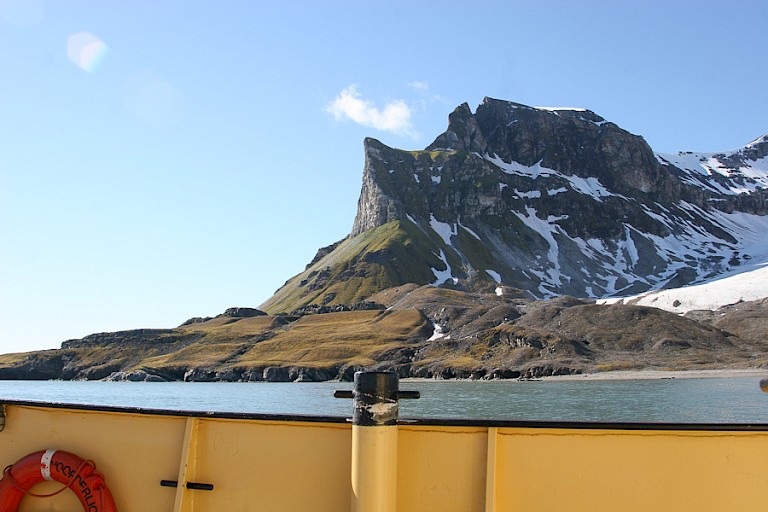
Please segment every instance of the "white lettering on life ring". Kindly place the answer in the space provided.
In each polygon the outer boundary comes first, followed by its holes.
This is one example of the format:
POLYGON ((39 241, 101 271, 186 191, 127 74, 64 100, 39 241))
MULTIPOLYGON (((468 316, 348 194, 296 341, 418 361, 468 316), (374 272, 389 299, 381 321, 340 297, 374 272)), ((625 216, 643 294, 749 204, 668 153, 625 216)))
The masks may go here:
POLYGON ((50 449, 45 451, 41 457, 40 466, 41 470, 41 474, 44 479, 50 481, 55 480, 51 475, 51 464, 53 456, 57 450, 53 449, 50 449))

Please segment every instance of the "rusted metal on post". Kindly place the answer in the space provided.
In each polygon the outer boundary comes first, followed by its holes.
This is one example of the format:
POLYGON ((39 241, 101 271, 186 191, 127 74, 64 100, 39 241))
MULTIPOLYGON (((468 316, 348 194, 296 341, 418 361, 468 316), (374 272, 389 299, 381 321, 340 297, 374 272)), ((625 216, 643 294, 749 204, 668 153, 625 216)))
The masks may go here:
POLYGON ((353 392, 354 396, 353 425, 370 427, 375 426, 391 426, 397 424, 398 412, 399 379, 397 374, 393 372, 356 372, 354 376, 354 387, 353 392))
POLYGON ((418 392, 399 392, 399 376, 394 372, 356 372, 354 376, 354 387, 351 393, 347 391, 336 391, 335 396, 341 398, 353 398, 352 455, 351 480, 352 487, 351 506, 352 512, 396 512, 397 484, 397 424, 399 413, 398 398, 419 398, 418 392))

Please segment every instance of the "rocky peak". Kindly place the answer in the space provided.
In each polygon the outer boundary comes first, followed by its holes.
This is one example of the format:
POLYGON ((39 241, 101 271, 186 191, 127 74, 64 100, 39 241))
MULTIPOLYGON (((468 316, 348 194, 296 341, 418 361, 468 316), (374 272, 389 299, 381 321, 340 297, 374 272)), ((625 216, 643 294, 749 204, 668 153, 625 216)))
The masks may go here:
POLYGON ((761 214, 768 212, 768 133, 740 148, 731 151, 715 153, 701 153, 686 151, 674 153, 660 153, 655 156, 668 172, 700 192, 705 197, 718 202, 718 209, 726 211, 740 210, 761 214))
POLYGON ((517 290, 539 299, 564 295, 599 298, 695 283, 731 269, 758 255, 750 240, 760 240, 760 232, 768 228, 768 171, 764 155, 768 152, 768 141, 765 136, 737 151, 721 155, 655 155, 644 139, 586 109, 533 107, 486 97, 473 114, 466 102, 449 114, 448 129, 424 150, 410 151, 391 148, 374 139, 366 139, 362 189, 351 235, 334 248, 318 256, 303 273, 289 281, 267 305, 273 309, 315 304, 326 305, 363 300, 383 286, 398 286, 409 282, 504 294, 506 290, 517 290), (739 221, 728 216, 738 211, 739 221))
POLYGON ((602 184, 621 193, 636 191, 647 193, 673 193, 673 188, 661 170, 652 150, 642 137, 634 135, 605 120, 593 112, 583 109, 539 108, 487 98, 478 108, 475 116, 488 144, 488 154, 496 155, 506 162, 516 162, 529 166, 537 164, 570 175, 599 179, 602 184))
MULTIPOLYGON (((638 194, 653 195, 659 200, 675 201, 681 197, 682 191, 679 181, 665 170, 643 138, 629 133, 591 111, 583 109, 538 108, 486 97, 474 115, 466 102, 461 104, 449 115, 448 129, 423 151, 403 151, 390 148, 375 139, 367 138, 364 143, 365 157, 362 188, 352 232, 352 237, 394 220, 405 220, 408 215, 429 220, 430 213, 439 219, 461 214, 479 214, 481 206, 487 213, 504 207, 499 201, 504 182, 493 178, 499 171, 492 163, 515 167, 520 166, 540 169, 534 179, 537 188, 544 185, 544 180, 536 179, 555 173, 599 184, 614 193, 629 196, 638 194), (484 184, 474 192, 456 190, 458 182, 474 181, 484 184), (460 204, 472 208, 461 212, 460 204)), ((689 193, 686 199, 695 203, 702 201, 697 195, 689 193)))
POLYGON ((768 157, 768 134, 765 134, 743 147, 733 152, 732 155, 738 158, 739 163, 745 163, 754 162, 768 157))
POLYGON ((463 103, 454 110, 449 116, 448 130, 435 139, 435 141, 426 148, 427 151, 450 150, 472 152, 483 154, 486 152, 487 148, 482 132, 478 124, 467 103, 463 103))

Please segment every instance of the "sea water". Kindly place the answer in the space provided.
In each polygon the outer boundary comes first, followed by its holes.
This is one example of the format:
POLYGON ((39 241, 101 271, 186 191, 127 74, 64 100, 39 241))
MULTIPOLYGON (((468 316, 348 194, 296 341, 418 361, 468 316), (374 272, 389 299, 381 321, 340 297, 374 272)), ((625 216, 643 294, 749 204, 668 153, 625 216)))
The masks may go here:
MULTIPOLYGON (((400 401, 400 418, 434 418, 510 420, 698 423, 768 423, 768 394, 760 392, 758 378, 737 377, 733 378, 691 378, 648 380, 541 381, 537 382, 495 381, 401 381, 401 389, 421 391, 421 399, 400 401)), ((0 381, 0 402, 4 399, 206 412, 241 412, 271 414, 352 416, 352 400, 332 398, 335 389, 351 389, 351 383, 330 382, 316 383, 204 383, 172 382, 166 383, 35 381, 0 381)))

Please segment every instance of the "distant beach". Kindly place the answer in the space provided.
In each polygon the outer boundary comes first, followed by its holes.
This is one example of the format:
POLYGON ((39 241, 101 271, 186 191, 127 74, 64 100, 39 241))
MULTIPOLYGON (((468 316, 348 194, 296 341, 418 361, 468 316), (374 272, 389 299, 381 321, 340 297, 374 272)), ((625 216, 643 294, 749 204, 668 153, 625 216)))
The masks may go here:
POLYGON ((646 380, 669 379, 714 378, 748 378, 753 377, 757 379, 768 378, 768 369, 718 369, 716 370, 689 370, 673 371, 651 370, 622 370, 593 373, 545 377, 541 380, 564 380, 573 381, 596 380, 646 380))

